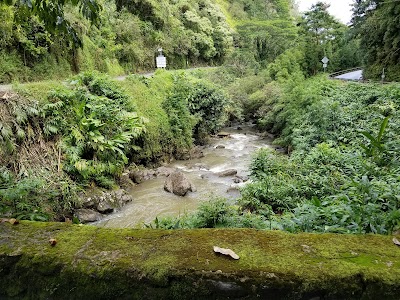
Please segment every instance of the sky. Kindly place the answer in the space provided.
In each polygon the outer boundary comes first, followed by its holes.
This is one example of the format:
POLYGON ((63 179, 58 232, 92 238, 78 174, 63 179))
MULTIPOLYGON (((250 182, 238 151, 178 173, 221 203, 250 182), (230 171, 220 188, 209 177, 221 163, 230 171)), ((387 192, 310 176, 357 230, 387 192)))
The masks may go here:
MULTIPOLYGON (((330 9, 329 7, 329 12, 343 23, 348 24, 351 18, 352 13, 350 4, 353 3, 353 0, 319 0, 319 1, 323 2, 331 4, 330 9)), ((306 11, 310 9, 312 4, 315 4, 318 0, 296 0, 297 4, 298 2, 300 12, 302 12, 306 11)))

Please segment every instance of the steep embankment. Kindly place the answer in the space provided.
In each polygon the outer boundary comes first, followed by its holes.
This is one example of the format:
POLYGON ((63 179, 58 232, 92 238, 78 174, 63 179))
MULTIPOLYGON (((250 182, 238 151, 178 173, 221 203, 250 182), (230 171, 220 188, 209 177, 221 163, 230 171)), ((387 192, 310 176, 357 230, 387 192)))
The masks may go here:
POLYGON ((84 19, 76 7, 66 6, 66 17, 80 35, 84 47, 78 48, 72 43, 71 36, 62 32, 50 34, 36 16, 18 3, 14 5, 0 3, 0 17, 3 21, 1 26, 2 38, 0 45, 0 82, 21 81, 35 81, 46 78, 65 78, 75 72, 96 70, 113 75, 154 69, 157 50, 161 46, 168 58, 169 68, 185 67, 194 64, 221 64, 232 46, 231 30, 225 19, 224 15, 214 1, 205 0, 199 3, 195 0, 172 2, 166 0, 158 1, 149 0, 129 1, 98 0, 103 8, 100 13, 98 25, 94 26, 84 19))
POLYGON ((124 1, 98 0, 104 9, 100 12, 98 25, 94 26, 81 16, 77 8, 66 5, 66 17, 80 35, 83 44, 83 48, 78 48, 72 43, 70 35, 60 32, 50 34, 36 16, 19 5, 0 4, 0 17, 3 21, 1 26, 2 38, 0 45, 0 83, 7 83, 13 81, 34 81, 46 79, 63 79, 76 72, 97 70, 112 75, 116 75, 154 69, 157 50, 161 46, 168 58, 168 68, 181 68, 200 64, 219 65, 231 56, 230 63, 244 58, 231 55, 233 48, 245 48, 254 53, 246 55, 246 59, 250 59, 252 64, 257 60, 274 59, 291 41, 293 37, 282 28, 296 28, 291 22, 290 12, 292 4, 287 0, 255 1, 249 2, 240 0, 228 1, 221 0, 185 1, 156 1, 152 0, 124 1), (283 20, 280 25, 269 23, 253 23, 260 20, 283 20))
POLYGON ((192 148, 194 140, 201 142, 205 136, 218 130, 225 119, 226 111, 231 105, 225 95, 208 82, 196 79, 183 73, 175 73, 160 71, 151 78, 133 76, 122 82, 112 81, 109 77, 94 73, 84 73, 65 83, 47 82, 24 85, 18 89, 18 93, 10 92, 0 94, 1 99, 0 106, 1 121, 0 126, 0 214, 10 214, 21 219, 44 220, 63 219, 71 214, 71 209, 79 205, 79 191, 94 185, 110 189, 115 187, 126 167, 131 163, 144 164, 159 163, 181 155, 192 148))
POLYGON ((400 291, 400 253, 389 237, 373 236, 300 234, 296 235, 279 232, 262 232, 251 230, 221 230, 213 229, 190 231, 130 230, 110 230, 92 227, 62 224, 24 222, 18 225, 0 224, 0 297, 24 299, 107 299, 111 298, 126 299, 225 299, 229 298, 266 299, 397 299, 400 291), (240 256, 238 261, 213 253, 213 245, 232 249, 240 256))

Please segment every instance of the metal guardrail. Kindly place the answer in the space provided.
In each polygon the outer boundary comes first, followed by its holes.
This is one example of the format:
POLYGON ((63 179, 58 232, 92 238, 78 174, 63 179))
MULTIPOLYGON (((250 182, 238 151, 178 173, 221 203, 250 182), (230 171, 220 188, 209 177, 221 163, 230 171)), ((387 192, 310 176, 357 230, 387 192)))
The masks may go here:
POLYGON ((345 70, 343 70, 333 73, 329 74, 328 77, 332 79, 335 79, 336 76, 338 76, 348 73, 352 72, 357 71, 363 70, 363 67, 358 67, 354 68, 345 70))

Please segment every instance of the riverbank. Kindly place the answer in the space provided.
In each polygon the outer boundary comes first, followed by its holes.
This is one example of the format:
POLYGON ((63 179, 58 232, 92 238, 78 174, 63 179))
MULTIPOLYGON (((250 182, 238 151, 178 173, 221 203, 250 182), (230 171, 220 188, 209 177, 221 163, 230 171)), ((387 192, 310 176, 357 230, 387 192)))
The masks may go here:
POLYGON ((225 299, 229 298, 238 299, 335 299, 397 299, 400 292, 400 251, 389 236, 369 235, 291 234, 280 232, 216 229, 167 231, 155 230, 108 229, 58 223, 41 223, 23 222, 17 225, 0 223, 0 268, 2 272, 0 279, 0 298, 5 299, 108 299, 116 296, 120 299, 225 299), (232 249, 241 258, 237 261, 213 253, 213 245, 232 249))
POLYGON ((0 126, 0 199, 0 215, 33 220, 63 220, 72 218, 72 210, 82 205, 82 191, 96 187, 108 189, 117 189, 123 175, 128 166, 142 165, 151 167, 181 156, 194 146, 194 141, 200 141, 223 125, 226 119, 225 107, 230 107, 227 98, 210 83, 184 73, 158 71, 152 79, 141 76, 131 76, 123 81, 114 81, 108 76, 97 73, 86 73, 78 75, 67 82, 46 82, 29 84, 18 86, 14 92, 0 92, 0 111, 2 122, 0 126), (214 113, 203 116, 208 109, 213 109, 214 113), (203 101, 203 93, 207 95, 207 102, 203 101))
POLYGON ((252 157, 259 148, 270 147, 272 140, 263 136, 256 129, 254 124, 249 123, 223 128, 219 136, 210 137, 207 145, 199 147, 200 151, 196 157, 188 157, 184 160, 177 160, 163 166, 168 170, 179 170, 196 187, 196 191, 189 193, 183 197, 166 192, 164 188, 165 176, 155 176, 160 173, 159 169, 138 171, 138 184, 128 190, 134 200, 115 213, 108 215, 96 225, 101 226, 118 228, 133 227, 141 227, 149 224, 157 218, 174 217, 194 212, 200 204, 210 199, 221 198, 228 198, 232 204, 240 195, 240 189, 249 181, 249 169, 252 157))

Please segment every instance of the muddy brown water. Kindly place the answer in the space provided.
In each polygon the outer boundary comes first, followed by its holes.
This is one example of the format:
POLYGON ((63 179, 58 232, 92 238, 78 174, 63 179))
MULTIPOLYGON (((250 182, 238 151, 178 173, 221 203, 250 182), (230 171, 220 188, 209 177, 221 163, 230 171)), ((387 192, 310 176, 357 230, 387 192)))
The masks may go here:
POLYGON ((156 217, 177 216, 195 211, 199 204, 213 197, 219 196, 234 200, 240 196, 239 188, 247 183, 234 183, 235 176, 219 177, 217 173, 230 169, 237 169, 237 176, 248 176, 252 156, 257 149, 270 146, 271 140, 261 137, 251 125, 242 125, 223 129, 223 131, 229 133, 231 137, 223 138, 212 138, 210 143, 203 151, 205 156, 203 158, 184 161, 175 161, 168 166, 181 170, 196 187, 197 191, 193 193, 188 193, 184 198, 164 191, 165 176, 146 181, 132 188, 130 192, 134 200, 118 211, 107 216, 94 225, 105 227, 123 228, 130 227, 141 227, 154 221, 156 217))

